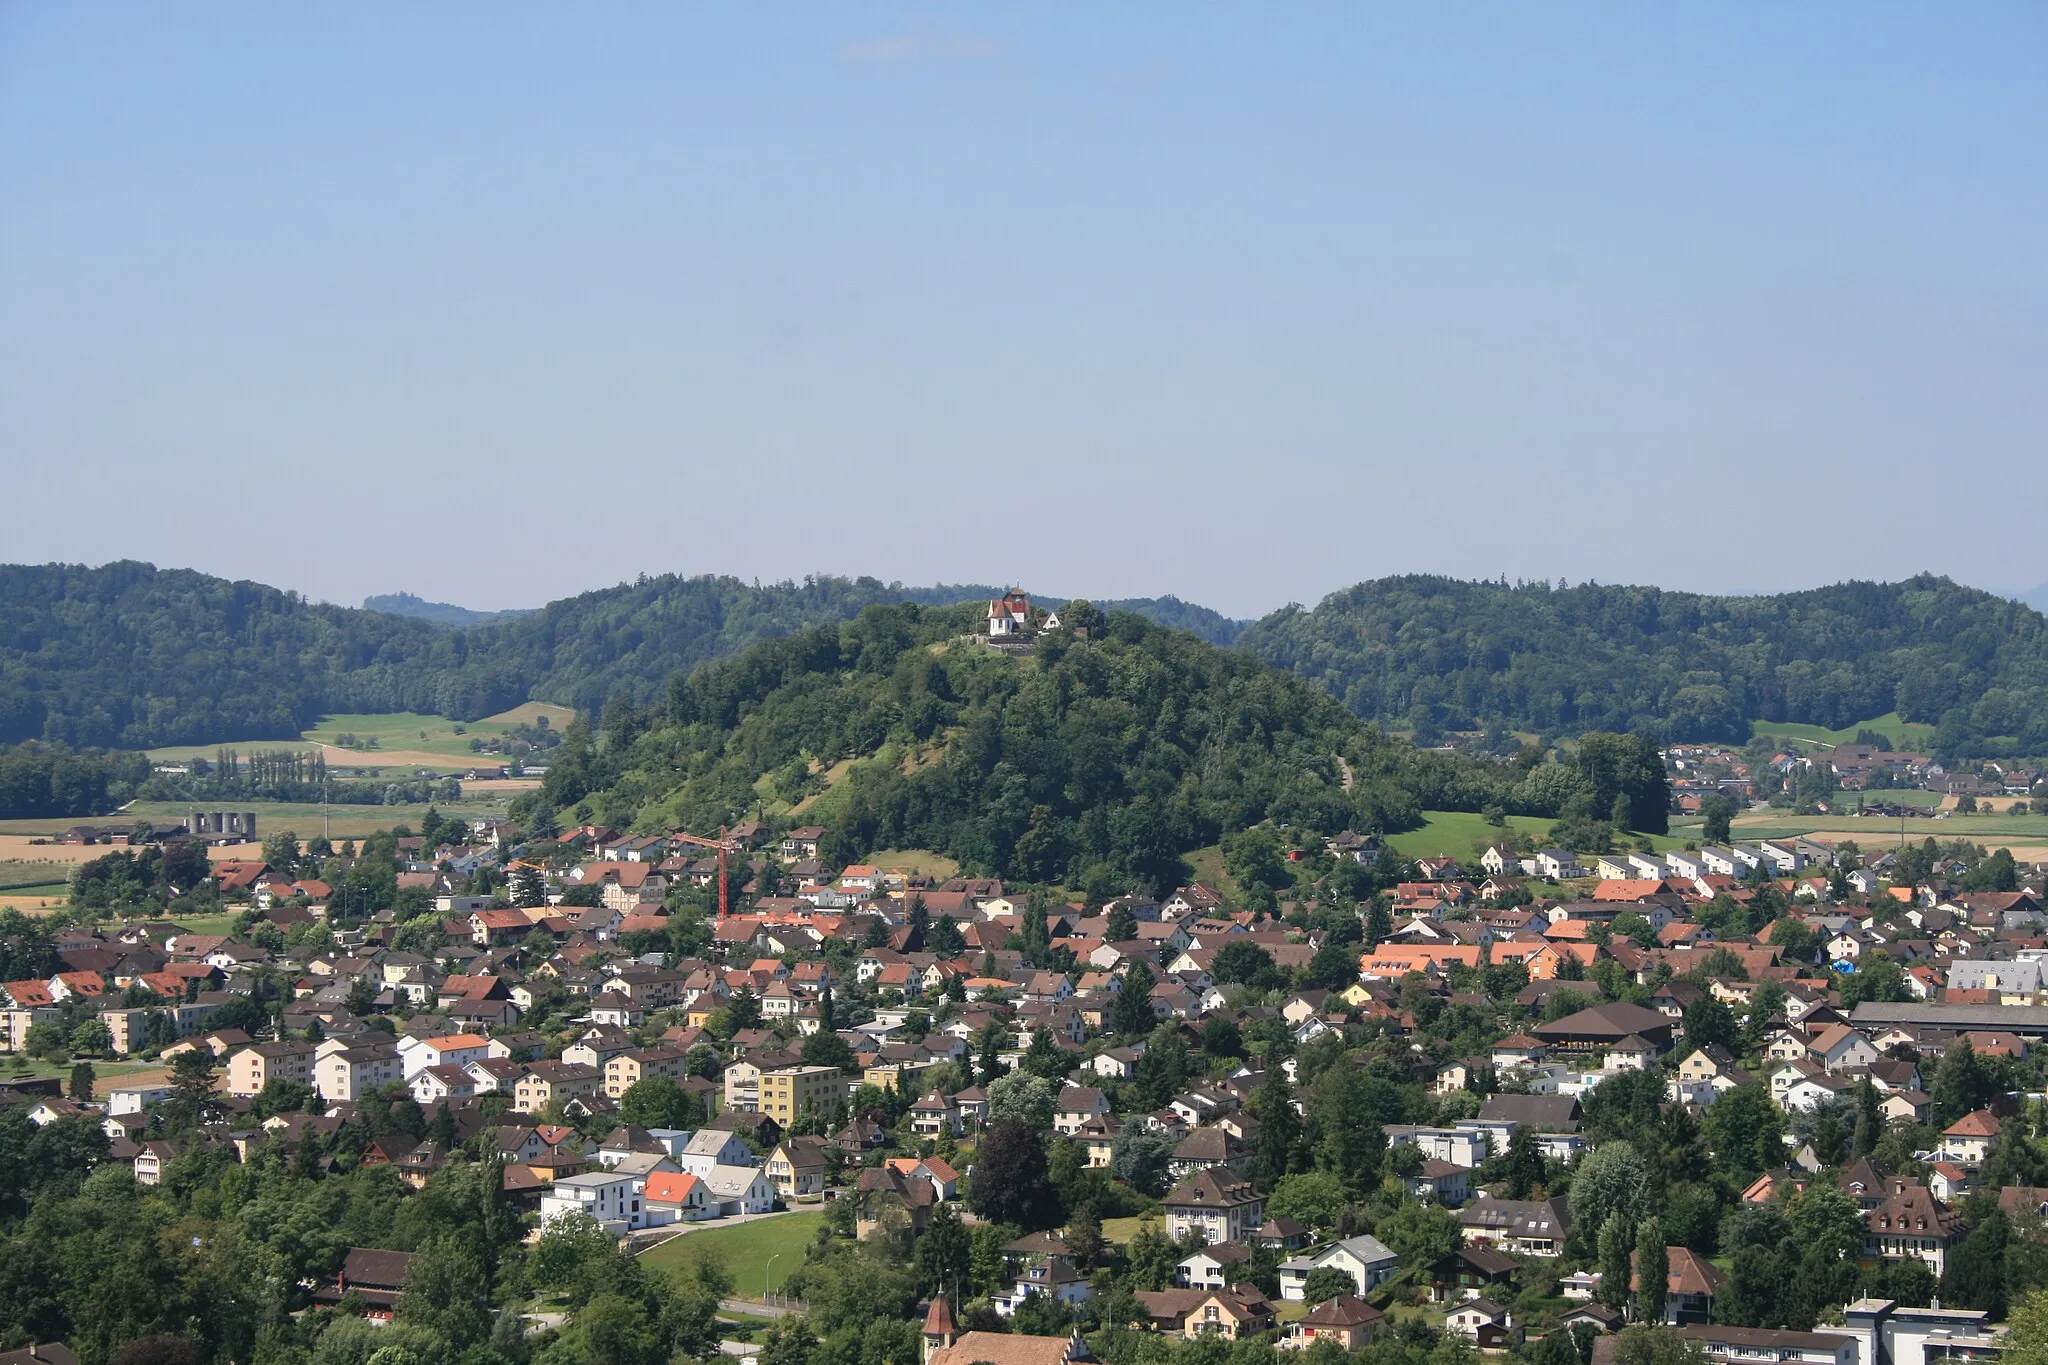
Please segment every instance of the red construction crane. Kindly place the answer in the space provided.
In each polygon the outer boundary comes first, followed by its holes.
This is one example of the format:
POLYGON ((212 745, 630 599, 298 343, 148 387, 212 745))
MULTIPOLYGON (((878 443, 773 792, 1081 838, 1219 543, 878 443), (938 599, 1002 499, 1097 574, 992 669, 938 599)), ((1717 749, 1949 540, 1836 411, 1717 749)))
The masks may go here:
POLYGON ((743 850, 738 843, 726 839, 726 828, 721 826, 718 839, 708 839, 677 831, 670 836, 672 841, 717 850, 719 886, 719 918, 722 922, 729 915, 728 853, 738 853, 743 850))

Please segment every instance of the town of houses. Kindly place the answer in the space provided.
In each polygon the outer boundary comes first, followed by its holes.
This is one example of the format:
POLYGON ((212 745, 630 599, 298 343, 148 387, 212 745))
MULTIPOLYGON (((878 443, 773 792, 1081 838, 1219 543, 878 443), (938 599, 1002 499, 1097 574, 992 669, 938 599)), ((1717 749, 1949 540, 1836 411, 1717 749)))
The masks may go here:
MULTIPOLYGON (((1171 1286, 1137 1293, 1138 1326, 1183 1336, 1272 1334, 1282 1345, 1360 1344, 1391 1329, 1389 1286, 1420 1287, 1444 1330, 1487 1350, 1525 1347, 1531 1328, 1616 1330, 1627 1318, 1594 1269, 1542 1270, 1588 1254, 1588 1230, 1574 1231, 1570 1174, 1601 1146, 1586 1106, 1617 1077, 1652 1077, 1662 1106, 1707 1126, 1730 1097, 1761 1096, 1786 1135, 1735 1196, 1762 1205, 1830 1181, 1860 1209, 1864 1264, 1917 1261, 1939 1282, 1973 1228, 1965 1214, 2010 1124, 2025 1124, 2048 1034, 2048 932, 2040 870, 2019 865, 2012 890, 1967 890, 1968 860, 1934 860, 1913 880, 1893 881, 1897 858, 1841 861, 1832 845, 1802 838, 1598 856, 1504 844, 1408 864, 1383 894, 1384 930, 1346 938, 1298 902, 1262 918, 1199 882, 1160 897, 1059 905, 991 879, 924 879, 874 865, 822 866, 819 827, 726 830, 739 906, 678 952, 676 907, 720 878, 720 859, 679 840, 585 826, 533 863, 511 829, 492 823, 463 845, 406 848, 405 884, 430 893, 440 946, 406 951, 390 915, 326 930, 328 886, 254 862, 215 865, 222 895, 249 912, 249 932, 195 935, 171 920, 64 928, 50 976, 0 983, 0 1048, 23 1053, 88 1017, 105 1025, 104 1057, 210 1060, 214 1108, 200 1131, 165 1133, 172 1083, 160 1077, 68 1098, 57 1081, 0 1077, 0 1095, 40 1125, 88 1116, 145 1186, 195 1143, 250 1153, 332 1140, 371 1097, 406 1096, 435 1121, 429 1133, 383 1132, 358 1157, 421 1189, 461 1146, 501 1161, 505 1196, 543 1228, 579 1215, 622 1237, 807 1205, 851 1205, 855 1237, 916 1236, 943 1204, 964 1208, 997 1077, 1025 1069, 1054 1081, 1048 1133, 1080 1168, 1108 1172, 1137 1134, 1169 1151, 1162 1190, 1145 1200, 1177 1251, 1171 1286), (1274 1188, 1252 1177, 1270 1071, 1308 1114, 1304 1059, 1366 1046, 1437 1114, 1379 1126, 1403 1198, 1455 1220, 1455 1246, 1426 1264, 1408 1264, 1377 1235, 1268 1211, 1274 1188), (1816 1116, 1848 1116, 1872 1096, 1886 1131, 1922 1135, 1889 1168, 1870 1150, 1851 1159, 1811 1136, 1816 1116), (1944 1113, 1936 1074, 1963 1050, 2016 1080, 1944 1113), (686 1097, 686 1126, 622 1122, 631 1091, 657 1077, 686 1097), (1148 1053, 1171 1044, 1195 1061, 1170 1089, 1139 1104, 1148 1053), (1503 1154, 1528 1149, 1548 1176, 1517 1198, 1497 1175, 1503 1154), (1510 1305, 1549 1274, 1559 1310, 1539 1324, 1510 1305), (1432 1025, 1455 1010, 1483 1037, 1474 1051, 1432 1025), (510 894, 467 894, 477 867, 499 868, 510 894), (1216 1024, 1259 1047, 1219 1047, 1216 1024)), ((1724 1326, 1714 1310, 1729 1274, 1698 1248, 1671 1246, 1665 1314, 1712 1359, 1920 1365, 1924 1357, 1997 1354, 2003 1330, 1982 1311, 1864 1299, 1813 1333, 1724 1326)), ((1100 1296, 1088 1270, 1055 1230, 1004 1248, 1014 1278, 989 1298, 998 1316, 1047 1300, 1078 1312, 1100 1296)), ((928 1360, 998 1359, 959 1327, 967 1306, 937 1296, 925 1325, 928 1360)), ((1296 854, 1395 867, 1396 855, 1349 834, 1296 854)), ((1997 1187, 1996 1207, 2037 1222, 2048 1188, 1997 1187)), ((403 1264, 365 1248, 362 1274, 403 1264)))

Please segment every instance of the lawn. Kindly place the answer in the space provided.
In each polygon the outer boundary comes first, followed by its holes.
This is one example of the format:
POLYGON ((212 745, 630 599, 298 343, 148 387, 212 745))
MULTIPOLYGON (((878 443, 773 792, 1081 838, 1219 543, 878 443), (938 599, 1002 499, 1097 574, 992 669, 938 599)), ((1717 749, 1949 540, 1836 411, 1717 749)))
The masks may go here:
POLYGON ((805 1251, 825 1218, 822 1211, 796 1212, 727 1227, 707 1227, 663 1242, 641 1257, 651 1267, 671 1273, 679 1273, 708 1255, 718 1256, 733 1279, 737 1297, 757 1297, 782 1285, 793 1271, 804 1262, 805 1251))
POLYGON ((1839 730, 1830 730, 1821 726, 1757 720, 1751 723, 1752 734, 1803 741, 1811 745, 1832 747, 1852 743, 1858 730, 1865 728, 1877 731, 1905 750, 1925 750, 1933 745, 1936 731, 1934 726, 1903 721, 1896 711, 1873 719, 1859 722, 1839 730))
POLYGON ((1105 1240, 1116 1245, 1125 1245, 1145 1222, 1149 1221, 1158 1226, 1160 1220, 1156 1214, 1149 1217, 1142 1216, 1106 1219, 1102 1221, 1102 1229, 1105 1240))
POLYGON ((920 849, 884 849, 872 853, 866 861, 880 869, 901 871, 907 875, 923 875, 937 883, 958 876, 959 868, 957 861, 936 852, 920 849))

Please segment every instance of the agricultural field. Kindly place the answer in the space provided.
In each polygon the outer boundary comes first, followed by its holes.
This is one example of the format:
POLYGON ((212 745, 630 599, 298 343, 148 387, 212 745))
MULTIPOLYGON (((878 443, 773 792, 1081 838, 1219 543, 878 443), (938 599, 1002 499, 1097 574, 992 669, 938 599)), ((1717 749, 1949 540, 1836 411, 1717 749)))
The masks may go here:
POLYGON ((1934 743, 1935 726, 1904 721, 1894 712, 1838 730, 1832 730, 1819 726, 1757 720, 1752 722, 1751 735, 1767 735, 1786 740, 1795 740, 1812 747, 1833 747, 1854 742, 1856 732, 1864 727, 1882 733, 1905 751, 1923 751, 1934 743))
MULTIPOLYGON (((346 714, 323 717, 319 725, 302 733, 298 744, 318 744, 332 770, 374 768, 408 771, 423 768, 439 773, 460 772, 474 766, 495 765, 504 760, 498 755, 471 751, 470 741, 504 736, 519 725, 535 725, 543 716, 557 731, 566 727, 575 715, 570 709, 545 703, 530 702, 488 718, 466 722, 415 713, 346 714), (352 738, 356 747, 343 747, 343 738, 352 738)), ((257 740, 221 745, 184 745, 151 750, 148 755, 155 761, 178 761, 196 757, 211 758, 220 747, 231 747, 245 753, 292 746, 293 742, 257 740)))
POLYGON ((706 1256, 717 1256, 732 1277, 736 1297, 758 1297, 781 1286, 793 1271, 804 1263, 805 1251, 825 1218, 822 1211, 799 1211, 728 1226, 709 1226, 672 1238, 644 1253, 642 1258, 650 1267, 673 1274, 682 1272, 706 1256))
POLYGON ((1990 848, 2009 848, 2016 858, 2032 861, 2048 858, 2048 815, 1969 815, 1946 813, 1902 820, 1877 816, 1833 815, 1798 816, 1784 810, 1743 812, 1733 823, 1733 833, 1740 839, 1784 838, 1808 835, 1826 842, 1853 840, 1866 850, 1891 848, 1903 840, 1916 844, 1931 836, 1941 842, 1966 839, 1990 848))

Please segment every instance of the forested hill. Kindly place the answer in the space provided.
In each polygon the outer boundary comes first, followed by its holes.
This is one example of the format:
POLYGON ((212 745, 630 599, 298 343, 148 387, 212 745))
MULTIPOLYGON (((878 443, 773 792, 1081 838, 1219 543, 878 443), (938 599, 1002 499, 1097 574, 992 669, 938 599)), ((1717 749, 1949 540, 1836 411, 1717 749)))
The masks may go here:
POLYGON ((2021 604, 1929 575, 1890 585, 1856 582, 1776 596, 1720 597, 1640 587, 1514 585, 1411 575, 1371 581, 1331 595, 1311 610, 1292 606, 1255 623, 1238 636, 1241 649, 1324 686, 1360 716, 1397 728, 1526 730, 1553 734, 1652 727, 1678 740, 1746 740, 1751 718, 1842 728, 1896 710, 1905 720, 1939 724, 1949 754, 2048 753, 2048 620, 2021 604))
MULTIPOLYGON (((671 674, 817 622, 848 620, 870 605, 908 601, 928 605, 987 600, 1000 591, 984 584, 910 588, 869 578, 819 578, 765 585, 725 576, 659 576, 579 595, 504 619, 453 626, 409 615, 317 604, 273 587, 123 561, 95 568, 74 565, 0 566, 0 744, 41 737, 76 746, 142 747, 295 737, 324 713, 410 710, 471 720, 534 699, 594 712, 616 696, 654 696, 671 674)), ((1127 605, 1214 633, 1237 623, 1166 597, 1127 605)))
MULTIPOLYGON (((1185 875, 1179 855, 1270 819, 1308 831, 1404 827, 1424 808, 1552 813, 1577 780, 1540 781, 1523 766, 1486 764, 1416 750, 1353 717, 1322 690, 1233 651, 1115 612, 1086 640, 1053 631, 1023 655, 998 654, 968 636, 981 621, 979 604, 936 609, 911 605, 870 608, 850 623, 814 626, 673 679, 658 704, 611 708, 594 738, 578 725, 552 757, 544 788, 515 812, 538 826, 597 820, 627 828, 712 830, 756 811, 819 823, 829 831, 820 856, 842 863, 884 846, 936 849, 983 873, 1097 889, 1140 884, 1165 889, 1185 875)), ((1604 814, 1613 797, 1602 789, 1584 804, 1604 814)))
POLYGON ((428 601, 410 593, 400 592, 366 597, 362 604, 363 609, 416 618, 443 626, 469 626, 510 619, 527 614, 531 609, 512 609, 494 612, 474 610, 454 604, 428 601))

